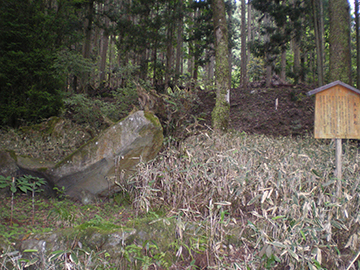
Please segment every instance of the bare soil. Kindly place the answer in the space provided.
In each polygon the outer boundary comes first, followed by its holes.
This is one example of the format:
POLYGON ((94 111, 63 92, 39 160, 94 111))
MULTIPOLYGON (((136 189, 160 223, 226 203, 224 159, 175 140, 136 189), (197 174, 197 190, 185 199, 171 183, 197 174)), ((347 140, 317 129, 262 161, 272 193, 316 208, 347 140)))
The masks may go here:
POLYGON ((314 123, 314 97, 309 97, 305 94, 313 88, 303 85, 282 87, 250 89, 245 90, 237 89, 231 93, 231 124, 232 128, 249 133, 255 133, 276 136, 292 136, 303 135, 313 131, 314 123))
MULTIPOLYGON (((263 134, 269 136, 296 136, 308 134, 312 134, 314 125, 314 97, 305 94, 316 87, 301 85, 287 85, 285 86, 276 86, 269 88, 262 87, 252 88, 237 88, 231 90, 230 105, 230 121, 229 126, 230 130, 234 130, 251 134, 263 134)), ((215 93, 211 97, 200 94, 200 100, 203 100, 202 109, 207 112, 207 119, 209 126, 211 123, 211 112, 215 103, 215 93)))

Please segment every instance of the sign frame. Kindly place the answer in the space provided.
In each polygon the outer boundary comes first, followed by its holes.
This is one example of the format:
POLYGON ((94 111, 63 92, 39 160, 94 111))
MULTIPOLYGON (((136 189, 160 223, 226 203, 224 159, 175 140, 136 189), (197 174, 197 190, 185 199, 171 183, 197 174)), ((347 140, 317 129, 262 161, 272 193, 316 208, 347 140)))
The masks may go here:
POLYGON ((342 139, 360 139, 360 91, 353 87, 340 81, 335 81, 331 83, 315 89, 307 93, 308 97, 315 94, 315 114, 314 137, 318 139, 335 139, 335 174, 337 181, 337 198, 341 198, 342 190, 342 164, 341 160, 342 150, 342 139))
POLYGON ((333 139, 337 138, 346 139, 360 139, 360 91, 357 89, 340 81, 336 81, 308 92, 307 95, 310 96, 315 94, 315 114, 314 137, 318 139, 333 139))

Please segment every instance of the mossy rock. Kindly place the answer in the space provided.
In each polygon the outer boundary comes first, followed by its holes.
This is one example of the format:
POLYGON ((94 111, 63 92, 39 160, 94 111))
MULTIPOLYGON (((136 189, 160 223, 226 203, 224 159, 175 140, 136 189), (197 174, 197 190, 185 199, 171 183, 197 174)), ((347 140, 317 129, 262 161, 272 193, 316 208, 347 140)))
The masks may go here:
POLYGON ((82 200, 81 194, 86 194, 90 193, 99 196, 109 196, 119 191, 120 187, 114 182, 120 177, 116 174, 122 173, 121 179, 126 179, 135 172, 136 165, 140 162, 146 162, 156 157, 163 143, 163 132, 161 124, 155 115, 150 112, 138 111, 131 114, 123 120, 116 123, 104 131, 98 136, 89 141, 74 152, 55 165, 55 167, 45 172, 48 176, 55 186, 65 187, 67 196, 82 200))

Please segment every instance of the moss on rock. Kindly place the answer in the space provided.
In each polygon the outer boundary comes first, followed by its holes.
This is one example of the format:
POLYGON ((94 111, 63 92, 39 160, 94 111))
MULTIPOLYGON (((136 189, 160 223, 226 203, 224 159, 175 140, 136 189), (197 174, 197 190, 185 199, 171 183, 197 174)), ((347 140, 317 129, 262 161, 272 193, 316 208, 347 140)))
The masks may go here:
POLYGON ((147 119, 155 126, 162 129, 161 123, 160 122, 158 118, 152 113, 148 111, 144 111, 144 115, 146 119, 147 119))

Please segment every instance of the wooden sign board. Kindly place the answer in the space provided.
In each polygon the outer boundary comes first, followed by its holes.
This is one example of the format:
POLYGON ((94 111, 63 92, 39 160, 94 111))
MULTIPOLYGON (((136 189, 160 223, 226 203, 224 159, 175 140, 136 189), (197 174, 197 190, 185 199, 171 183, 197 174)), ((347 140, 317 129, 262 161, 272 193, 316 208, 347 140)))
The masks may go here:
POLYGON ((340 81, 336 81, 332 83, 313 90, 308 92, 307 95, 311 95, 315 94, 315 120, 314 137, 320 139, 325 138, 360 139, 360 92, 359 90, 340 81))

